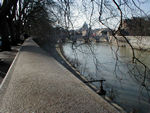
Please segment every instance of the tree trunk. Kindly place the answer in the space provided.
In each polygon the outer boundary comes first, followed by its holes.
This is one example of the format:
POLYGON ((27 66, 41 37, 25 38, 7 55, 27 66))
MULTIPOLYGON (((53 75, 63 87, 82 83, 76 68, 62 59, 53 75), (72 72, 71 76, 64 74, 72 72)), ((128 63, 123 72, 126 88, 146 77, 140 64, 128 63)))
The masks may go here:
POLYGON ((10 51, 11 49, 11 47, 9 37, 9 29, 8 25, 7 20, 6 18, 0 18, 1 23, 0 24, 0 32, 2 39, 2 48, 1 46, 2 51, 10 51))
POLYGON ((13 18, 15 18, 17 7, 17 0, 16 3, 14 3, 12 11, 12 14, 10 10, 9 14, 8 23, 10 31, 11 39, 11 44, 13 45, 17 45, 18 43, 18 41, 15 35, 15 28, 13 18))
POLYGON ((8 19, 8 23, 10 31, 11 39, 11 44, 13 45, 17 45, 17 41, 15 40, 17 40, 15 36, 14 30, 14 26, 12 20, 10 19, 8 19))

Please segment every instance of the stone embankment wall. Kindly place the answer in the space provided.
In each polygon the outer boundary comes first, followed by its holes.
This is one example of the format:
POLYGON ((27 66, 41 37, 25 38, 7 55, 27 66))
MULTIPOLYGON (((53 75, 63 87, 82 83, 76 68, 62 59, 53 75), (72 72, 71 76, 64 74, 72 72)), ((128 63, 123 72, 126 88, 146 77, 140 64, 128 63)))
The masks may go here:
MULTIPOLYGON (((150 36, 126 36, 126 37, 134 48, 139 49, 146 50, 150 50, 150 36)), ((112 36, 109 37, 109 42, 111 42, 113 44, 117 44, 117 41, 118 40, 120 46, 128 46, 128 45, 125 39, 123 39, 125 38, 121 36, 117 36, 116 35, 117 40, 116 39, 112 36)))

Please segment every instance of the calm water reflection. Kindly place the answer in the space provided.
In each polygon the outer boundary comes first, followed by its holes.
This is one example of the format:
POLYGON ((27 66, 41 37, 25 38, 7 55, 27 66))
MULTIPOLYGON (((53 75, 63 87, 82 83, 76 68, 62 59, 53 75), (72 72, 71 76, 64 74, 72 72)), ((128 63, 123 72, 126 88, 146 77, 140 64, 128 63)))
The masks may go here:
MULTIPOLYGON (((145 78, 144 76, 144 69, 142 65, 138 64, 134 65, 131 61, 132 56, 132 52, 129 48, 123 47, 119 48, 119 49, 116 54, 117 46, 112 46, 108 44, 100 43, 99 44, 83 45, 77 46, 79 45, 72 46, 72 44, 68 43, 67 43, 63 45, 64 55, 72 62, 77 63, 76 67, 80 72, 82 74, 89 80, 101 79, 105 79, 106 81, 104 84, 105 89, 107 92, 107 96, 111 98, 112 100, 113 101, 123 107, 126 111, 130 112, 131 111, 138 111, 138 113, 150 113, 150 72, 149 70, 147 74, 145 78)), ((150 66, 150 52, 148 52, 136 51, 136 54, 140 60, 142 60, 149 68, 150 66)), ((99 83, 92 83, 98 88, 99 88, 99 83)))

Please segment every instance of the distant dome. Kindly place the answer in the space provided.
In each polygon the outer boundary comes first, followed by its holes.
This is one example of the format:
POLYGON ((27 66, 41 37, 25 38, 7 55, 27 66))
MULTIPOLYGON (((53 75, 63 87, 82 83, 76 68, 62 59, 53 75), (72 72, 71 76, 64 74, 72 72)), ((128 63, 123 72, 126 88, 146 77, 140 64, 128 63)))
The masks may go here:
POLYGON ((85 21, 81 29, 84 30, 88 30, 88 25, 85 21))

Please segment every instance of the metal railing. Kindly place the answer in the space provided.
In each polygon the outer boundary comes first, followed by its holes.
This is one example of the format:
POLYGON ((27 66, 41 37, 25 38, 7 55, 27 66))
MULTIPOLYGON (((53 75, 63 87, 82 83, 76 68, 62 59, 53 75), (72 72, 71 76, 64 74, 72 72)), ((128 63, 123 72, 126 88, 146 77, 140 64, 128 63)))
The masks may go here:
POLYGON ((103 82, 107 80, 102 79, 100 80, 96 80, 86 81, 83 83, 91 83, 96 82, 100 82, 100 87, 98 91, 96 92, 100 95, 105 95, 106 94, 106 90, 104 90, 103 86, 103 82))

